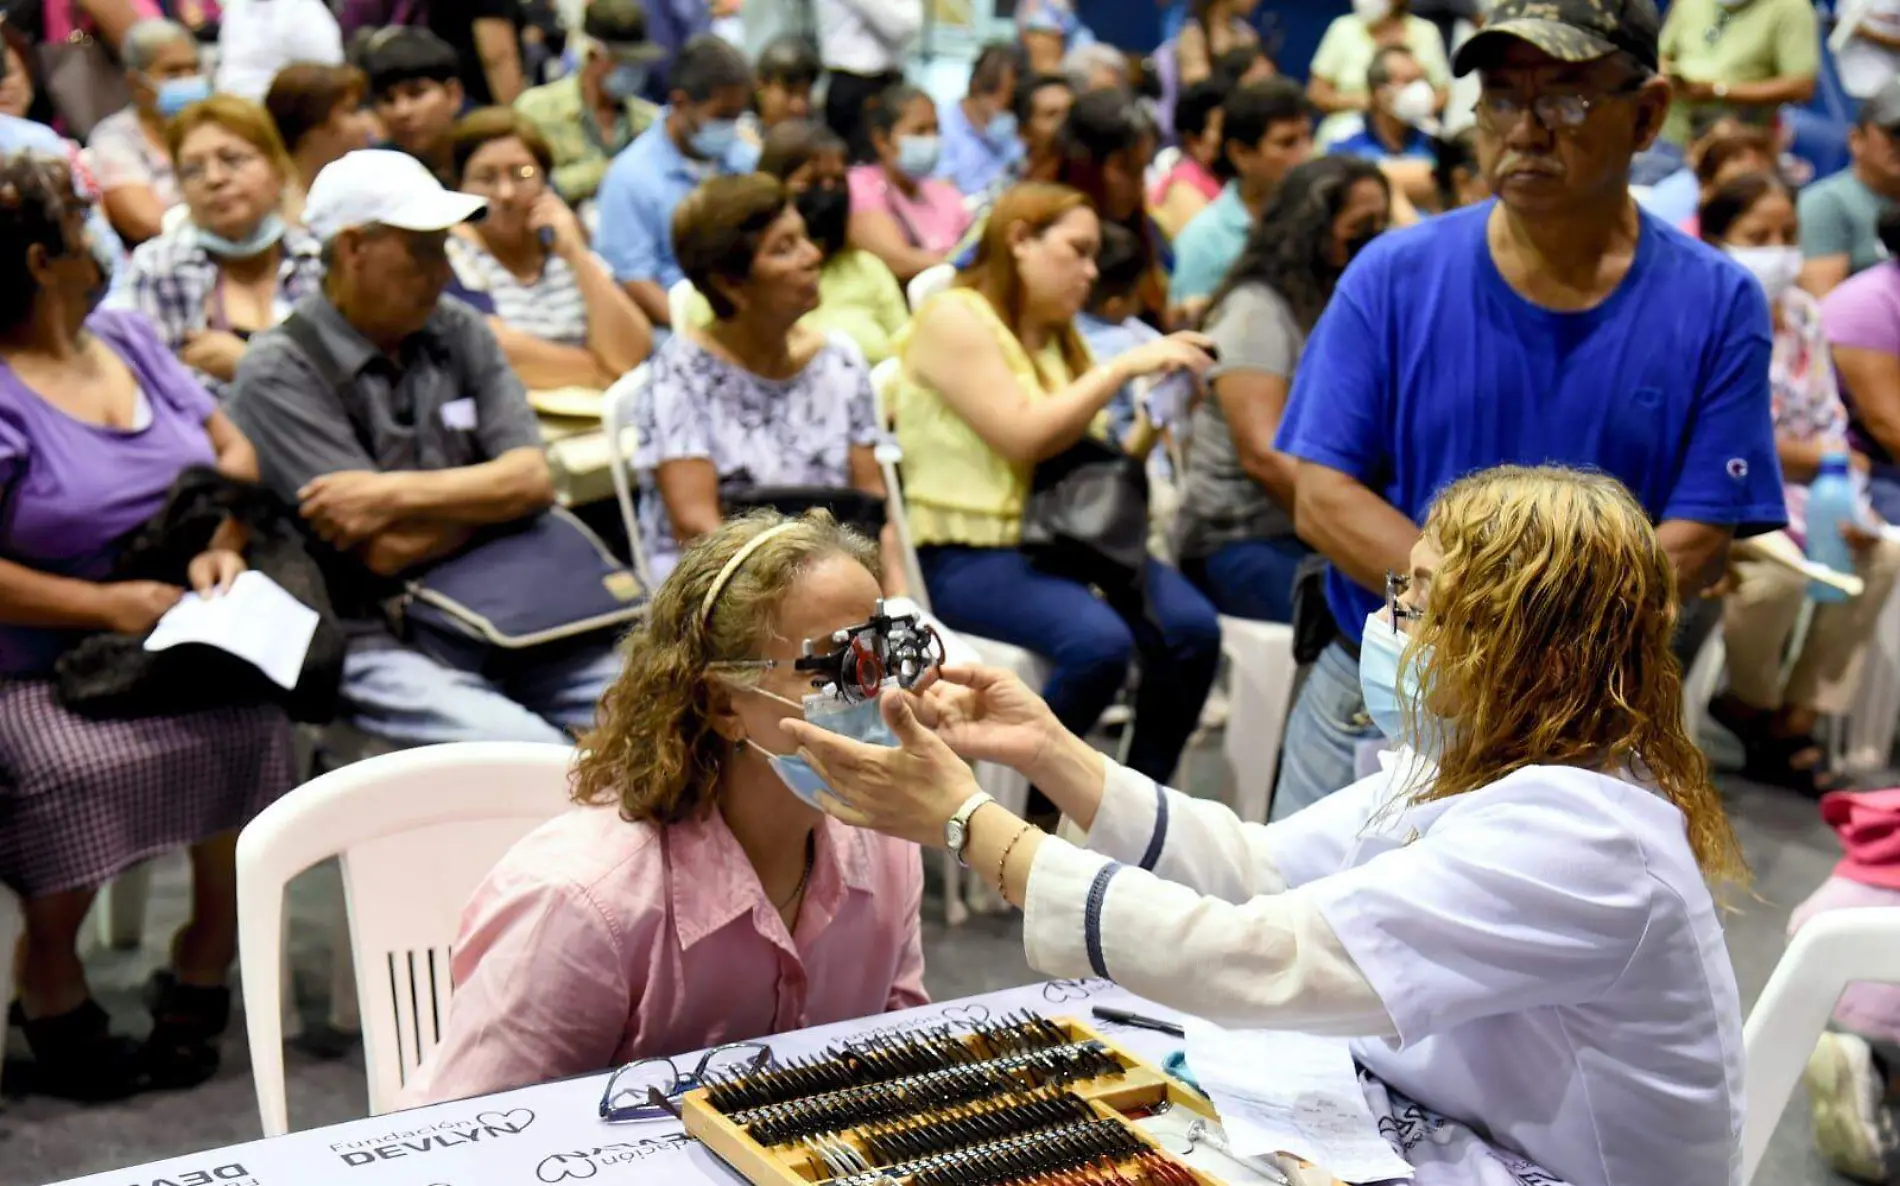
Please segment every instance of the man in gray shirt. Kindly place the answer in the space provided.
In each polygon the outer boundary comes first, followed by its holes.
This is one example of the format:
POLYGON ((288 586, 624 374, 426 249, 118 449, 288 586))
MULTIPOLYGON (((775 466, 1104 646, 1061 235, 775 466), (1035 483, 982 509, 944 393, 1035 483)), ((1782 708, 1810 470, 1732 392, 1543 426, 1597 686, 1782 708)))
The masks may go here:
POLYGON ((331 575, 332 591, 352 629, 342 694, 356 724, 374 733, 420 743, 471 740, 569 741, 569 730, 590 726, 599 697, 619 671, 607 641, 533 649, 502 678, 451 667, 399 642, 373 614, 376 595, 394 590, 394 579, 460 550, 480 529, 537 516, 553 503, 552 484, 537 425, 522 388, 478 312, 444 294, 451 276, 444 245, 450 228, 485 212, 483 200, 446 191, 421 163, 401 152, 356 151, 327 166, 311 186, 303 218, 322 243, 329 269, 323 293, 301 302, 294 316, 327 358, 314 357, 286 326, 270 330, 253 341, 238 370, 227 408, 256 449, 263 481, 344 556, 331 575))

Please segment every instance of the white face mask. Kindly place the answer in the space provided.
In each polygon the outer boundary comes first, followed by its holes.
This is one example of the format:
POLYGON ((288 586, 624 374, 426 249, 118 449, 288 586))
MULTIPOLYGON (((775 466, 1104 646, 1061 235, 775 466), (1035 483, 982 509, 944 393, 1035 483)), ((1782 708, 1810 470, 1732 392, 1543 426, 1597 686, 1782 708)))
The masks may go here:
POLYGON ((1801 250, 1794 246, 1738 247, 1731 246, 1726 249, 1728 255, 1751 273, 1762 287, 1771 305, 1778 303, 1784 294, 1794 285, 1802 268, 1804 260, 1801 250))
POLYGON ((1353 0, 1354 13, 1364 23, 1373 24, 1383 20, 1390 14, 1393 0, 1353 0))
POLYGON ((1403 122, 1414 127, 1421 127, 1434 118, 1436 103, 1436 92, 1428 80, 1421 78, 1413 81, 1390 95, 1389 106, 1393 116, 1403 122))

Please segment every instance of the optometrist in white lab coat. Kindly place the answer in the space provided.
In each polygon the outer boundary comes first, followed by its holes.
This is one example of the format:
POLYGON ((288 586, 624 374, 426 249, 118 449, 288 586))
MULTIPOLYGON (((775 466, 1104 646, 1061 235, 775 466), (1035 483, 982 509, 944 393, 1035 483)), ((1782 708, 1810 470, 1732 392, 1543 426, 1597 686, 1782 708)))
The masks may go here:
POLYGON ((1012 676, 988 669, 950 669, 922 696, 889 696, 883 710, 902 746, 873 748, 795 721, 785 726, 837 796, 826 807, 842 819, 952 850, 1024 910, 1028 962, 1051 977, 1101 975, 1157 1002, 1228 1025, 1350 1036, 1358 1063, 1396 1090, 1577 1186, 1737 1186, 1740 1174, 1742 1034, 1738 994, 1707 876, 1738 881, 1746 875, 1702 761, 1681 729, 1680 678, 1666 657, 1675 608, 1671 564, 1641 509, 1613 479, 1561 469, 1505 467, 1461 480, 1440 497, 1410 558, 1411 586, 1368 625, 1361 675, 1373 719, 1440 758, 1436 766, 1403 747, 1374 775, 1281 822, 1262 827, 1121 768, 1060 727, 1043 702, 1012 676), (1088 834, 1085 849, 1048 836, 977 794, 963 758, 1003 761, 1019 769, 1088 834))

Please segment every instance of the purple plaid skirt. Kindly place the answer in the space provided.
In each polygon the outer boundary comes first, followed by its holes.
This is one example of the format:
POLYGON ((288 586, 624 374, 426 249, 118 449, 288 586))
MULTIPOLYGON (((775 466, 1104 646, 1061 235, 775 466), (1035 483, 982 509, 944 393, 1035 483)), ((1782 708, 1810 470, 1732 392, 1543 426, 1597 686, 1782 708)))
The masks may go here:
POLYGON ((173 716, 95 722, 63 709, 49 680, 0 680, 0 882, 27 898, 100 885, 140 861, 240 827, 292 787, 295 776, 291 726, 275 705, 218 709, 173 716))

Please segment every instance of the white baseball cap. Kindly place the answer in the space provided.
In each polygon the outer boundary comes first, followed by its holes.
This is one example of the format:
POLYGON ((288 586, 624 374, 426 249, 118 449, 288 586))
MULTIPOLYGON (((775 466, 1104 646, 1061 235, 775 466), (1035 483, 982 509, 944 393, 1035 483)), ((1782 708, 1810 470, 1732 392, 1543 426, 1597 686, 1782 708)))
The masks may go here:
POLYGON ((441 231, 486 214, 486 199, 446 189, 418 159, 399 151, 370 149, 351 151, 323 168, 311 185, 302 214, 306 228, 322 242, 328 242, 343 230, 374 224, 415 231, 441 231))

